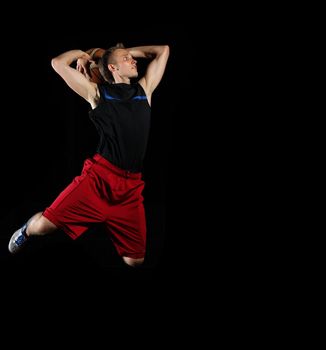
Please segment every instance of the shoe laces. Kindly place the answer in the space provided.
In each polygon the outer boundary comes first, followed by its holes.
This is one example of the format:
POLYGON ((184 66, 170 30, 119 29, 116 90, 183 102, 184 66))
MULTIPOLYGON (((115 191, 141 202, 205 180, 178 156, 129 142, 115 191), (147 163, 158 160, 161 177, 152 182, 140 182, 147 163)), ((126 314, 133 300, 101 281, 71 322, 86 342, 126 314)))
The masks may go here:
POLYGON ((23 244, 27 239, 27 237, 25 233, 24 232, 25 228, 24 226, 21 230, 21 233, 20 234, 15 241, 16 245, 19 246, 23 244))

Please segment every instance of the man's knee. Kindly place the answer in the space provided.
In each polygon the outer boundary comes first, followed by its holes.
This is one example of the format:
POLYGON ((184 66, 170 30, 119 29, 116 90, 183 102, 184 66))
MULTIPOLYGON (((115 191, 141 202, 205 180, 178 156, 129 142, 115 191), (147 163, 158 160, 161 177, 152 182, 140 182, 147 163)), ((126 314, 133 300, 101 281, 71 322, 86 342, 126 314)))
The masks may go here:
POLYGON ((29 221, 27 229, 27 234, 30 235, 45 235, 52 232, 57 228, 55 225, 42 215, 42 212, 38 212, 40 213, 35 214, 29 221))
POLYGON ((136 259, 128 257, 123 257, 123 261, 129 266, 134 267, 138 267, 142 265, 144 261, 144 258, 138 258, 136 259))

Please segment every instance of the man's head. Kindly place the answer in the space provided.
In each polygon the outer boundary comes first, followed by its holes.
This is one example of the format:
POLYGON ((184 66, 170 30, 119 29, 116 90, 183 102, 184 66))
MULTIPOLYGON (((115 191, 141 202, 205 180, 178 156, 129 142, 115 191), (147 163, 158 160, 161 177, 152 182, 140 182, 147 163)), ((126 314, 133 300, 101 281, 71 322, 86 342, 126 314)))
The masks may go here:
POLYGON ((99 68, 101 73, 105 79, 109 82, 115 82, 115 77, 126 78, 128 79, 133 78, 137 78, 138 74, 136 62, 122 43, 118 43, 117 45, 106 50, 101 59, 99 63, 99 68))

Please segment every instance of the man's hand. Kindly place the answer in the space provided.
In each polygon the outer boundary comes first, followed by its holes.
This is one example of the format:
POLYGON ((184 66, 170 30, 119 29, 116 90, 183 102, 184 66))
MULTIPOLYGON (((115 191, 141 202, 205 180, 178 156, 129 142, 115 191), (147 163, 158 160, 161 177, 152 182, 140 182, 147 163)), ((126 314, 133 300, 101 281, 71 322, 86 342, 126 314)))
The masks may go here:
POLYGON ((76 62, 76 69, 80 72, 89 80, 91 80, 90 68, 91 64, 95 64, 95 62, 86 58, 79 58, 76 62))

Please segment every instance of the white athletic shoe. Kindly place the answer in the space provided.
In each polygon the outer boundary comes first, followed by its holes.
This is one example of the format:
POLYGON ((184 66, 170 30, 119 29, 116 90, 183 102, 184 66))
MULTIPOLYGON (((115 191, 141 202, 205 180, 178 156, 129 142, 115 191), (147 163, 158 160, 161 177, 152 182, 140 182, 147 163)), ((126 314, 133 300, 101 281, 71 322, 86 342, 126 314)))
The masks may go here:
POLYGON ((26 234, 27 224, 28 223, 25 224, 13 234, 9 242, 8 248, 11 254, 12 253, 13 254, 18 252, 25 244, 29 238, 26 234))

